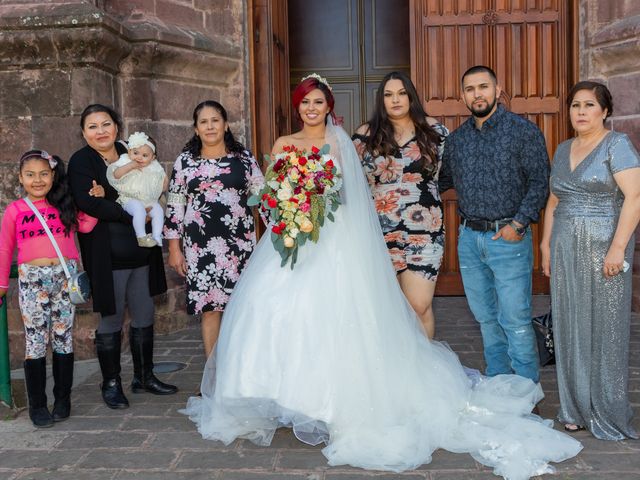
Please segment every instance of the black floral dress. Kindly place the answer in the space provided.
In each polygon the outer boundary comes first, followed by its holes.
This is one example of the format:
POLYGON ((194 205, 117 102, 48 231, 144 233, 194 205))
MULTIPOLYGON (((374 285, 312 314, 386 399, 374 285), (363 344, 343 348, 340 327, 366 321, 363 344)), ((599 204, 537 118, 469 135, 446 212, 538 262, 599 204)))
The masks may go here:
MULTIPOLYGON (((386 157, 382 156, 374 157, 365 150, 366 137, 355 133, 353 140, 361 160, 364 171, 371 188, 377 212, 392 261, 398 274, 408 269, 419 274, 425 279, 436 281, 444 249, 444 229, 442 204, 438 189, 438 175, 441 165, 444 140, 440 145, 438 151, 438 169, 433 177, 427 176, 419 163, 421 155, 416 139, 412 138, 392 156, 386 157)), ((450 133, 444 125, 436 124, 432 127, 444 138, 450 133)))
POLYGON ((234 153, 215 159, 195 158, 188 152, 182 153, 175 162, 170 182, 164 229, 164 237, 168 239, 182 239, 187 268, 187 312, 192 315, 208 311, 222 311, 254 247, 256 239, 252 210, 247 205, 248 196, 261 187, 264 181, 262 173, 256 161, 249 151, 234 153))

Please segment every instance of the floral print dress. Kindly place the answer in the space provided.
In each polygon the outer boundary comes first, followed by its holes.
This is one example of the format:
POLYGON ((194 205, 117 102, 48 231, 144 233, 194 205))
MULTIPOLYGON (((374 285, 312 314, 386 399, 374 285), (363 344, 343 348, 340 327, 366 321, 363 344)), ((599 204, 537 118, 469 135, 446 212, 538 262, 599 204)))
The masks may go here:
POLYGON ((193 315, 208 311, 223 311, 256 242, 253 213, 247 205, 248 196, 259 189, 264 181, 262 173, 256 161, 249 151, 230 153, 223 157, 213 159, 195 158, 188 152, 183 152, 175 162, 170 182, 164 229, 164 236, 168 239, 182 239, 185 258, 187 265, 187 312, 193 315))
MULTIPOLYGON (((433 177, 427 176, 419 164, 421 154, 415 137, 399 148, 395 155, 387 157, 382 156, 374 157, 365 150, 366 137, 355 133, 353 140, 361 160, 364 171, 370 186, 388 250, 397 273, 409 270, 417 273, 427 280, 436 281, 444 249, 444 229, 442 204, 438 189, 438 175, 441 167, 444 139, 438 150, 438 169, 433 177)), ((436 124, 432 127, 444 138, 450 133, 444 125, 436 124)))

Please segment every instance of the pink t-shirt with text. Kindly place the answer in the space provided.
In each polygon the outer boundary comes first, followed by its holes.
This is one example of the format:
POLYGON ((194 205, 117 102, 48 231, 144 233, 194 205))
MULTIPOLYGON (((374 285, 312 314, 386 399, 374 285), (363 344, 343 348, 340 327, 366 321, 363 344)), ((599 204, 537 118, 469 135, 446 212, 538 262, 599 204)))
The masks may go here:
MULTIPOLYGON (((17 247, 18 253, 17 260, 18 264, 26 263, 37 258, 58 258, 54 248, 41 223, 22 198, 11 203, 6 209, 2 219, 0 234, 0 288, 6 289, 9 285, 9 275, 14 251, 17 247)), ((33 202, 45 220, 65 258, 77 260, 79 256, 73 232, 66 237, 64 226, 60 220, 58 211, 44 199, 33 202)), ((97 219, 82 212, 78 213, 78 232, 90 232, 97 223, 97 219)))

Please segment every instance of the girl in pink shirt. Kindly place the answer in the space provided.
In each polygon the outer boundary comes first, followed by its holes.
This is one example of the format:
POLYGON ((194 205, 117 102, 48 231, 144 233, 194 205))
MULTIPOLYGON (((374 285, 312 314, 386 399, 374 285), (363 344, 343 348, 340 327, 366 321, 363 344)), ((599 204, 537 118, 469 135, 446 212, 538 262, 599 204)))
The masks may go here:
MULTIPOLYGON (((51 427, 54 421, 63 421, 70 416, 70 396, 73 377, 73 352, 72 331, 74 315, 74 305, 70 302, 67 290, 67 280, 53 245, 38 219, 22 198, 10 204, 4 212, 0 234, 0 298, 6 293, 9 285, 9 272, 14 252, 17 248, 19 305, 24 325, 26 342, 24 368, 29 404, 29 415, 35 427, 51 427), (53 411, 49 412, 45 393, 46 375, 46 351, 49 341, 52 345, 53 371, 55 385, 53 391, 55 399, 53 411)), ((74 231, 88 232, 92 230, 97 220, 77 210, 67 187, 64 165, 60 158, 41 150, 30 150, 21 157, 19 165, 19 180, 27 196, 42 215, 56 240, 71 273, 76 273, 78 254, 74 239, 74 231)), ((100 186, 91 193, 97 196, 104 195, 100 186)))

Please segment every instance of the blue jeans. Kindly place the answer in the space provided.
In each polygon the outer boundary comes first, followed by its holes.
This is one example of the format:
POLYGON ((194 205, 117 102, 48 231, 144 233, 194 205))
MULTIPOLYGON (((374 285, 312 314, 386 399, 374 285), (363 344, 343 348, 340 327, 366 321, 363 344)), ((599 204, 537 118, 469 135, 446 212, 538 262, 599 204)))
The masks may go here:
POLYGON ((471 310, 480 325, 484 348, 484 355, 487 366, 486 375, 491 376, 514 373, 537 382, 539 381, 539 363, 534 331, 531 322, 531 306, 533 257, 531 233, 529 229, 520 242, 509 242, 501 238, 492 240, 495 231, 483 232, 476 231, 460 225, 458 247, 459 262, 465 292, 471 310))

